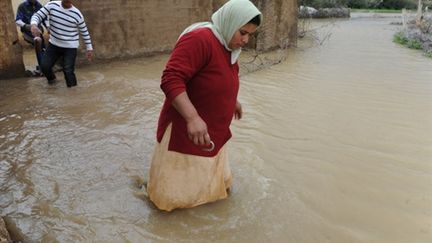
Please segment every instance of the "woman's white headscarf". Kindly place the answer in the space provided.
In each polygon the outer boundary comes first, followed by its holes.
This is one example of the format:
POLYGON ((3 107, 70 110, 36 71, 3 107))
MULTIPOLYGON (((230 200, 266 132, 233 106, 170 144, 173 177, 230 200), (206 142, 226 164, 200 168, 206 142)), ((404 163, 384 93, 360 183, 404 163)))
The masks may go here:
POLYGON ((241 52, 241 48, 239 48, 232 50, 228 47, 228 45, 236 31, 246 24, 256 16, 259 15, 262 24, 262 15, 260 11, 255 7, 253 3, 248 0, 231 0, 226 3, 213 14, 211 18, 212 22, 201 22, 193 24, 185 29, 181 34, 179 38, 185 34, 199 28, 210 28, 214 34, 227 50, 231 52, 231 64, 234 64, 237 60, 241 52))

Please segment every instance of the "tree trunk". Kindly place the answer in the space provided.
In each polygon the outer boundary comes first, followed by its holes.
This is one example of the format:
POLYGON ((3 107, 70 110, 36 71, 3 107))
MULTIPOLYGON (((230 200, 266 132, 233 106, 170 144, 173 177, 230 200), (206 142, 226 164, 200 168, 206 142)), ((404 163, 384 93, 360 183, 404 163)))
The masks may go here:
POLYGON ((416 18, 416 25, 419 26, 421 25, 422 20, 423 16, 422 9, 422 0, 418 0, 418 6, 416 18))
POLYGON ((0 219, 0 243, 7 243, 12 242, 9 234, 6 228, 6 226, 4 221, 1 216, 0 219))
POLYGON ((18 39, 17 28, 15 24, 15 20, 12 5, 10 0, 1 0, 0 3, 0 79, 9 78, 22 77, 25 73, 23 61, 22 48, 18 43, 18 39))

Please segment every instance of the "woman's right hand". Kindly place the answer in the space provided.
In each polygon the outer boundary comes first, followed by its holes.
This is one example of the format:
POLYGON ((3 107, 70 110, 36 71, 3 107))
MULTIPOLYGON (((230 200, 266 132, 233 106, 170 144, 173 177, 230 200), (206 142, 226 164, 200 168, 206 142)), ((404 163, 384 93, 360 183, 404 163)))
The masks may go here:
POLYGON ((199 146, 209 146, 210 144, 211 139, 208 133, 207 129, 207 125, 201 117, 197 115, 193 118, 187 121, 187 130, 189 139, 196 145, 199 146))
POLYGON ((182 116, 185 120, 187 124, 187 131, 189 139, 197 146, 211 146, 211 140, 207 130, 207 125, 203 119, 199 115, 195 108, 188 97, 187 93, 184 91, 175 97, 172 104, 175 108, 182 116))

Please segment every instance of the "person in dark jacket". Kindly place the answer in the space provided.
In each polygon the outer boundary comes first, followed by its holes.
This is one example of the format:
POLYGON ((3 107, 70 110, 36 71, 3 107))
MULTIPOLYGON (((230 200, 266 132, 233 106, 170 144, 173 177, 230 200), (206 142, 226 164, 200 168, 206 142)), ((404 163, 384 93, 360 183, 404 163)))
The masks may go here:
POLYGON ((30 23, 32 15, 40 10, 43 6, 36 0, 26 0, 20 4, 17 10, 16 19, 16 24, 20 29, 24 40, 34 46, 38 64, 36 67, 35 74, 38 75, 42 75, 40 68, 42 60, 43 51, 45 50, 45 45, 43 35, 43 31, 42 22, 38 27, 40 30, 41 34, 37 36, 34 36, 31 31, 31 27, 30 23))

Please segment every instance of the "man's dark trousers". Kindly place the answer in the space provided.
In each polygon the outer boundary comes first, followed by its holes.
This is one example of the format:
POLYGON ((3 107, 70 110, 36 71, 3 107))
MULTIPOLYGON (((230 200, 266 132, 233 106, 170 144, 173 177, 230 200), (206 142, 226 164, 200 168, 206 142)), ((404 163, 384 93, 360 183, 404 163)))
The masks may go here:
POLYGON ((51 84, 55 81, 56 77, 52 70, 52 68, 60 57, 63 57, 63 71, 67 86, 69 87, 76 86, 77 82, 76 77, 74 72, 75 68, 75 62, 77 54, 77 48, 65 48, 59 47, 49 43, 42 60, 41 70, 47 79, 49 84, 51 84))

